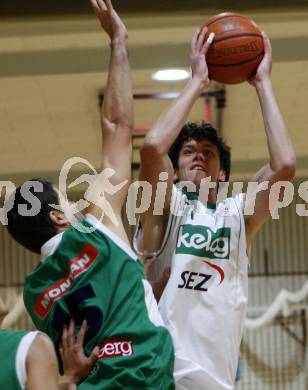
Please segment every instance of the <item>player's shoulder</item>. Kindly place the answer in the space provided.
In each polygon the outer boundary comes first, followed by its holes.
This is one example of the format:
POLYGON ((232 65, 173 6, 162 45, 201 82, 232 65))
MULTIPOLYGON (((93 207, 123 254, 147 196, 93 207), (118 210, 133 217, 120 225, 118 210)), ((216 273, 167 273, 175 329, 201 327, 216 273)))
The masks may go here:
POLYGON ((54 352, 55 352, 53 344, 51 340, 46 334, 39 332, 30 332, 29 335, 31 335, 32 340, 30 349, 29 350, 29 357, 33 359, 38 360, 41 358, 46 358, 46 356, 53 356, 54 352))
POLYGON ((241 193, 228 197, 222 200, 216 204, 216 211, 218 214, 231 215, 243 214, 244 210, 245 202, 245 194, 241 193))
POLYGON ((198 195, 194 193, 187 191, 184 190, 180 184, 173 184, 172 191, 171 202, 171 206, 174 207, 183 207, 188 205, 192 202, 198 200, 198 195))
POLYGON ((230 197, 225 198, 227 199, 225 200, 229 203, 235 202, 238 205, 243 205, 245 201, 245 194, 243 193, 239 193, 234 195, 230 197))
MULTIPOLYGON (((42 371, 44 376, 50 372, 54 372, 56 374, 58 370, 58 366, 56 358, 56 354, 54 346, 50 338, 46 335, 40 332, 34 332, 33 339, 24 360, 24 365, 26 365, 27 375, 28 377, 32 376, 36 376, 38 371, 42 373, 42 371)), ((25 344, 25 348, 27 347, 25 344)))

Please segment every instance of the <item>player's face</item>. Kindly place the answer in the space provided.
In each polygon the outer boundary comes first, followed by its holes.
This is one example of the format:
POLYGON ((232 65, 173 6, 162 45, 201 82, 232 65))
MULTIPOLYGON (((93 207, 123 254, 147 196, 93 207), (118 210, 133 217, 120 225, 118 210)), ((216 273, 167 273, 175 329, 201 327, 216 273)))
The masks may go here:
POLYGON ((219 152, 216 146, 206 139, 196 140, 190 139, 183 144, 179 155, 178 168, 175 172, 175 179, 182 181, 191 181, 199 188, 202 179, 210 177, 212 182, 223 181, 225 176, 224 172, 221 168, 220 163, 219 152))

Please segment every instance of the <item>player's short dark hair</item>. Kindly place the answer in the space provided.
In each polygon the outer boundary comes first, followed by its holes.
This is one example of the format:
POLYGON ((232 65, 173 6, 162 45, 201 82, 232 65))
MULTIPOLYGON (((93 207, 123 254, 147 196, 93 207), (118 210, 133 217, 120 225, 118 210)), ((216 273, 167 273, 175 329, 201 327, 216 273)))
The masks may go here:
POLYGON ((189 122, 184 125, 182 129, 177 138, 171 147, 169 151, 169 156, 172 162, 174 169, 178 169, 178 161, 180 153, 182 147, 185 142, 191 139, 198 141, 204 139, 208 140, 217 147, 219 153, 220 163, 222 168, 225 172, 226 176, 225 181, 229 180, 231 169, 231 157, 230 148, 225 142, 222 137, 219 136, 217 130, 209 124, 202 121, 200 122, 189 122))
POLYGON ((50 204, 59 205, 59 198, 57 193, 53 187, 51 180, 36 178, 28 181, 14 191, 4 206, 4 211, 7 211, 7 228, 11 236, 19 243, 31 251, 36 253, 40 253, 42 245, 55 235, 57 234, 57 229, 50 219, 48 213, 55 209, 50 204), (30 196, 35 196, 40 203, 40 211, 34 216, 21 215, 19 205, 26 205, 28 211, 32 208, 32 203, 23 197, 21 190, 26 184, 30 196), (34 187, 35 184, 40 187, 43 191, 36 191, 34 187))

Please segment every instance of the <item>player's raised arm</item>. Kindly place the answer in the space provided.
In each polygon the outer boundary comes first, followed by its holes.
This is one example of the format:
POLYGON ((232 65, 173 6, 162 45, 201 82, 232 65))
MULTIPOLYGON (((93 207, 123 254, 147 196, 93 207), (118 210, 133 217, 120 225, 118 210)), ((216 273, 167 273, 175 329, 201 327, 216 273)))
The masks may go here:
MULTIPOLYGON (((133 126, 133 110, 132 81, 130 67, 128 57, 127 43, 128 35, 126 27, 114 9, 110 0, 91 0, 92 7, 99 20, 102 27, 108 35, 110 40, 111 53, 108 76, 101 113, 101 120, 103 144, 102 149, 102 169, 111 168, 115 173, 109 178, 111 185, 116 186, 125 181, 130 180, 131 170, 131 157, 132 153, 131 140, 131 133, 133 126)), ((127 190, 127 184, 121 190, 106 198, 117 215, 121 208, 126 196, 127 190)), ((97 211, 98 217, 102 214, 97 211)))
POLYGON ((161 172, 167 172, 168 176, 168 182, 166 198, 164 200, 164 215, 153 215, 154 204, 155 198, 152 196, 151 206, 141 217, 143 236, 143 245, 147 251, 156 251, 160 245, 164 232, 164 227, 166 219, 169 213, 173 181, 174 181, 174 171, 168 152, 183 126, 193 105, 204 89, 209 83, 208 73, 205 55, 211 43, 212 35, 206 43, 204 40, 207 29, 203 28, 194 34, 191 45, 191 55, 192 77, 178 98, 174 100, 166 110, 152 127, 146 136, 144 144, 141 149, 141 163, 140 180, 148 181, 153 186, 152 194, 156 194, 156 187, 159 180, 159 176, 161 172))
MULTIPOLYGON (((263 59, 259 66, 255 77, 250 82, 256 89, 262 111, 267 139, 268 149, 270 158, 269 163, 262 168, 255 176, 252 180, 259 183, 268 181, 268 190, 257 192, 253 216, 245 216, 248 244, 261 226, 270 216, 269 201, 269 197, 271 185, 279 181, 291 181, 295 174, 296 160, 292 144, 282 115, 274 94, 270 76, 272 61, 272 51, 269 39, 263 31, 265 54, 263 59)), ((247 198, 247 202, 252 202, 255 200, 247 198)))

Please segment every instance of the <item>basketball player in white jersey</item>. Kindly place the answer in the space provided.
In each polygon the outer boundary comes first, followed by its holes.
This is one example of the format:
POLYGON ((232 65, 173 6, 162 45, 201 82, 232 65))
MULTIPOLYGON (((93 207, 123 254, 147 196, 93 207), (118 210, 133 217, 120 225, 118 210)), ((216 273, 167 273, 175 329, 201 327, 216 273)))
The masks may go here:
POLYGON ((253 202, 253 196, 245 198, 243 194, 217 202, 217 187, 206 190, 206 180, 216 183, 228 181, 230 170, 230 149, 211 126, 201 123, 184 124, 194 103, 209 84, 208 72, 205 56, 213 37, 204 43, 206 29, 196 32, 192 40, 191 51, 192 78, 177 99, 171 103, 148 133, 141 151, 141 167, 140 180, 146 180, 153 186, 152 194, 164 192, 162 182, 167 184, 163 213, 155 211, 154 196, 150 208, 141 215, 139 229, 136 236, 139 250, 155 254, 159 258, 154 264, 155 277, 159 278, 166 267, 171 266, 171 275, 159 302, 160 311, 173 337, 176 351, 175 377, 178 389, 197 390, 214 390, 233 389, 247 301, 248 255, 253 238, 262 225, 269 217, 269 191, 275 182, 292 180, 295 173, 295 157, 286 127, 273 92, 270 76, 272 57, 270 41, 263 32, 265 53, 254 78, 249 81, 256 90, 263 116, 270 160, 251 180, 258 183, 265 182, 264 189, 256 194, 253 215, 244 215, 244 200, 247 207, 253 202), (181 184, 182 180, 187 182, 185 188, 181 184))

